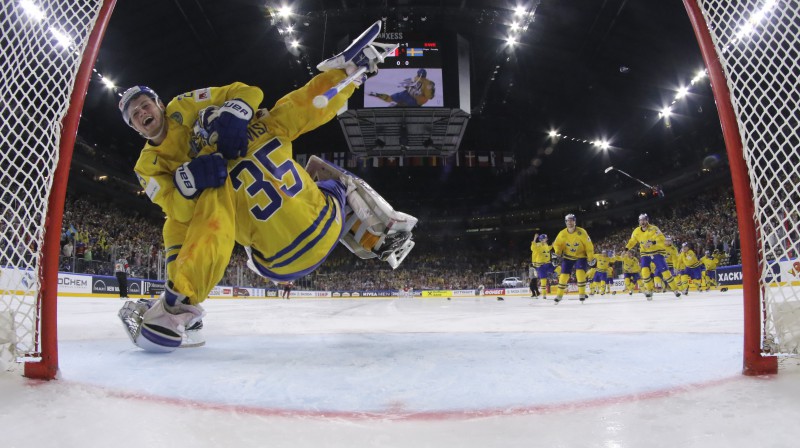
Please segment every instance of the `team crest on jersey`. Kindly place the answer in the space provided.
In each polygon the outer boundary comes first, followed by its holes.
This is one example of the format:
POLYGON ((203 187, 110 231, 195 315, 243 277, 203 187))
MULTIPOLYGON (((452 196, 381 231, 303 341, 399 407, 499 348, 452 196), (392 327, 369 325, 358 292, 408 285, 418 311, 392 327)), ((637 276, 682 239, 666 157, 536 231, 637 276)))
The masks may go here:
POLYGON ((181 124, 183 124, 183 118, 182 114, 177 111, 170 115, 170 117, 178 123, 181 124))
POLYGON ((205 88, 203 89, 199 89, 195 91, 195 101, 198 102, 209 100, 211 97, 209 88, 205 88))

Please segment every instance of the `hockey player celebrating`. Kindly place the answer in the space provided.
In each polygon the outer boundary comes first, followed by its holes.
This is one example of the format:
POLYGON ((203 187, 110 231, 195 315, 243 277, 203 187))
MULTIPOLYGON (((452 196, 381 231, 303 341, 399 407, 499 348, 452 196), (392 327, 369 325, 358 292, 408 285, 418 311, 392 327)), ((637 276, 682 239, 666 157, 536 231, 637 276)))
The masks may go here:
POLYGON ((629 250, 634 248, 638 244, 640 248, 640 259, 641 275, 647 300, 652 300, 654 286, 651 268, 651 262, 655 267, 655 274, 660 275, 663 280, 674 292, 676 297, 680 297, 681 293, 677 289, 676 281, 668 269, 664 256, 666 252, 665 243, 665 237, 659 228, 649 223, 649 218, 647 214, 639 214, 639 226, 635 228, 629 241, 626 247, 629 250))
MULTIPOLYGON (((531 244, 532 260, 532 264, 536 271, 536 276, 540 283, 542 299, 547 299, 548 279, 554 270, 554 266, 551 262, 552 247, 548 243, 548 236, 545 234, 536 234, 531 244)), ((532 279, 532 282, 536 280, 532 279)))
POLYGON ((162 208, 166 216, 164 227, 168 280, 165 293, 153 305, 125 306, 119 313, 134 343, 145 350, 169 352, 181 345, 185 330, 200 320, 205 313, 200 304, 224 275, 235 241, 244 246, 249 258, 248 266, 262 276, 277 282, 289 282, 316 270, 339 240, 361 258, 380 258, 396 268, 415 245, 410 236, 417 219, 396 211, 363 180, 313 155, 305 169, 292 159, 292 140, 331 120, 365 78, 365 74, 344 87, 322 108, 313 107, 312 100, 334 86, 340 87, 362 68, 374 74, 390 46, 373 42, 381 30, 379 20, 342 52, 316 66, 322 72, 303 87, 281 98, 271 110, 255 112, 263 98, 261 89, 240 83, 203 89, 180 95, 165 106, 153 90, 143 86, 130 87, 122 96, 119 107, 125 122, 147 139, 134 170, 148 197, 162 208))
POLYGON ((566 228, 559 232, 553 244, 554 253, 562 258, 557 295, 555 299, 556 305, 562 300, 567 288, 567 284, 574 268, 578 287, 579 301, 584 302, 587 297, 586 292, 586 278, 587 260, 594 260, 594 247, 588 234, 585 229, 576 226, 576 219, 574 214, 567 214, 565 218, 566 228))

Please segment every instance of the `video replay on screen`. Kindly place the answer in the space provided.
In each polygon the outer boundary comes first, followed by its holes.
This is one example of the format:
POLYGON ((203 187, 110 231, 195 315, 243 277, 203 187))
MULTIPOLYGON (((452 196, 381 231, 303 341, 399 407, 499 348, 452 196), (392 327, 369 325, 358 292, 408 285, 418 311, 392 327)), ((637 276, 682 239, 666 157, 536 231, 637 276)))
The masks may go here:
POLYGON ((426 42, 401 42, 393 54, 387 56, 379 71, 375 76, 368 78, 364 86, 364 108, 399 107, 403 108, 420 107, 444 107, 442 65, 442 59, 438 42, 428 41, 426 42))

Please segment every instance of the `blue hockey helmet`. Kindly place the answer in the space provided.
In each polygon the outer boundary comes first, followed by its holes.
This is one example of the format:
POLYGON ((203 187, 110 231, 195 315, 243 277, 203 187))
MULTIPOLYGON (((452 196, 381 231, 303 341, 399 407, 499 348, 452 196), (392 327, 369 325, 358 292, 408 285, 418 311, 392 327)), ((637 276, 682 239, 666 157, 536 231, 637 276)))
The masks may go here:
POLYGON ((549 237, 545 234, 541 234, 538 239, 539 241, 543 241, 547 239, 549 237))
POLYGON ((119 103, 119 109, 125 122, 130 126, 131 124, 130 116, 128 110, 129 103, 143 94, 158 102, 159 98, 155 91, 149 87, 140 85, 131 87, 124 92, 119 103))
POLYGON ((417 76, 422 78, 426 78, 427 77, 427 73, 426 69, 422 68, 419 68, 417 72, 417 76))
POLYGON ((649 222, 649 218, 647 214, 645 213, 641 213, 638 218, 640 222, 644 220, 645 221, 649 222))
POLYGON ((576 220, 576 218, 574 214, 567 214, 565 217, 565 221, 572 220, 576 220))

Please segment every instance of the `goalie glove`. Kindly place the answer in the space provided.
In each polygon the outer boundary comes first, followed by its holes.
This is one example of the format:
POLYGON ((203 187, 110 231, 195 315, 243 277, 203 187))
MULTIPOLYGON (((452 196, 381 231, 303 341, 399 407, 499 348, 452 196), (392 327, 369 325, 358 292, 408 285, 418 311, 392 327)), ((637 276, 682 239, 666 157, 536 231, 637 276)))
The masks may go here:
POLYGON ((204 118, 208 123, 205 129, 209 131, 209 143, 216 143, 217 149, 226 159, 231 160, 245 156, 247 152, 248 134, 247 127, 254 114, 253 109, 244 101, 239 98, 227 101, 219 108, 204 118))
POLYGON ((188 199, 193 199, 203 190, 207 188, 215 188, 223 185, 228 175, 226 160, 216 154, 209 154, 196 157, 190 161, 185 163, 178 168, 174 175, 174 183, 181 195, 188 199))

